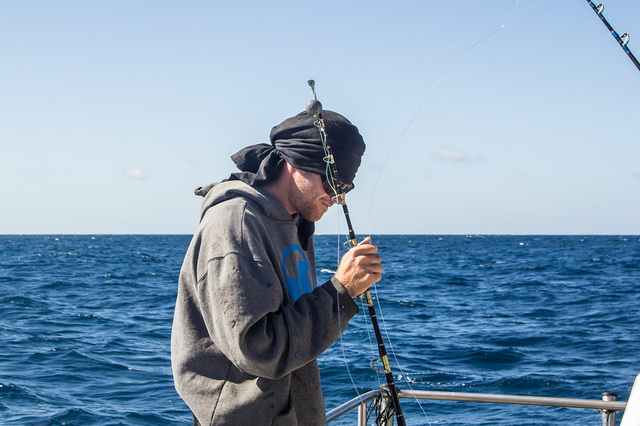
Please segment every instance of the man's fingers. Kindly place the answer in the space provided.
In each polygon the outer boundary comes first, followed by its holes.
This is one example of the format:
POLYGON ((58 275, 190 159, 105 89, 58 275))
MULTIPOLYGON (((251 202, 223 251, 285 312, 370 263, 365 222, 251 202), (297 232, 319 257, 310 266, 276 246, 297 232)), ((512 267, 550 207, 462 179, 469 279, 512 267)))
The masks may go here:
POLYGON ((375 246, 377 245, 371 244, 371 237, 367 237, 356 246, 351 250, 354 250, 354 254, 361 255, 372 254, 377 252, 379 247, 375 246))
POLYGON ((370 244, 371 242, 372 241, 370 236, 366 237, 357 245, 370 244))
POLYGON ((372 264, 370 265, 377 264, 381 264, 381 258, 379 255, 375 254, 368 254, 361 257, 364 259, 362 259, 364 264, 372 264))

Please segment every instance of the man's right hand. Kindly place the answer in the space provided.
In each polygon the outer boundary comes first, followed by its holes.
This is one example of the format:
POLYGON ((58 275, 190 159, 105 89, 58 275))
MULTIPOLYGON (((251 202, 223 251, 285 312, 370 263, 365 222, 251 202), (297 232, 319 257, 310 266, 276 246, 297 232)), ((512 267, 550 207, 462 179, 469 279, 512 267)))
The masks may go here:
POLYGON ((383 268, 381 264, 381 257, 377 254, 378 248, 371 243, 371 237, 366 237, 363 241, 356 246, 350 249, 342 258, 335 276, 343 285, 351 297, 357 296, 363 293, 373 284, 381 280, 383 268))

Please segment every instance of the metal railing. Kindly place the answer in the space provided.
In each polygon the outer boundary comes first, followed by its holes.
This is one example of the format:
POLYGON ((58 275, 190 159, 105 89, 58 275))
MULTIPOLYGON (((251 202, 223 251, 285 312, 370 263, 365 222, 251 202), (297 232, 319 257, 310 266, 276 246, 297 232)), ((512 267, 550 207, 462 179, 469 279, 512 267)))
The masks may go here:
MULTIPOLYGON (((602 394, 602 400, 594 400, 514 395, 432 391, 411 390, 411 391, 400 390, 398 396, 402 398, 437 400, 511 404, 576 408, 595 409, 602 412, 601 426, 616 426, 616 412, 625 410, 627 402, 615 401, 617 394, 606 392, 602 394)), ((329 423, 357 408, 358 412, 358 426, 366 426, 367 416, 367 403, 379 397, 384 397, 388 394, 379 390, 371 390, 326 413, 326 422, 329 423)))

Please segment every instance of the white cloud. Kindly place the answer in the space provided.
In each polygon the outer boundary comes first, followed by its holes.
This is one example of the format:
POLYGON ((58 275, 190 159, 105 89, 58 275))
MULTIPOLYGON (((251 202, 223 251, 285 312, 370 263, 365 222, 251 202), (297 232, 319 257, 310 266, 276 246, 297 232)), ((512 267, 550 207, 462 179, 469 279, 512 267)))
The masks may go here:
POLYGON ((124 170, 125 174, 130 177, 137 180, 142 180, 146 179, 146 177, 143 173, 141 169, 133 167, 129 167, 124 170))
POLYGON ((460 162, 464 162, 473 161, 469 154, 463 151, 452 149, 442 149, 437 152, 433 154, 433 158, 440 160, 447 161, 460 162))

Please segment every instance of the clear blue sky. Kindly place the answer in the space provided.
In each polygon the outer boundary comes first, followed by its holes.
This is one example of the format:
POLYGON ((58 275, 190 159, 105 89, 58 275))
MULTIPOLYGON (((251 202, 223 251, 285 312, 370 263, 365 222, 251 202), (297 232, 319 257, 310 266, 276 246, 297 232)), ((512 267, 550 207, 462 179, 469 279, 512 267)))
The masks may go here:
MULTIPOLYGON (((196 228, 200 199, 192 195, 193 188, 227 177, 234 168, 229 156, 246 145, 268 141, 270 127, 302 110, 311 96, 306 80, 314 77, 323 106, 347 115, 360 129, 369 145, 349 203, 356 233, 640 234, 640 74, 584 0, 400 1, 123 1, 19 0, 0 3, 0 233, 191 233, 196 228)), ((640 3, 636 0, 606 0, 605 14, 619 32, 631 34, 630 48, 640 57, 640 3)), ((345 232, 336 206, 317 226, 320 233, 345 232)))

